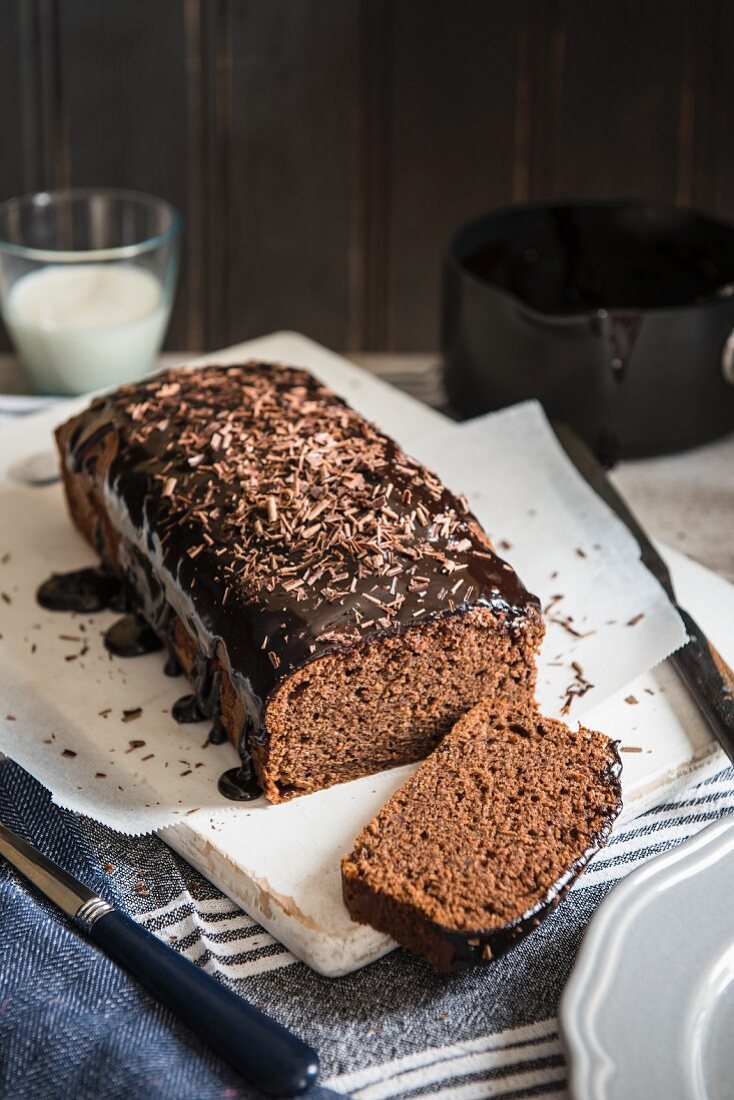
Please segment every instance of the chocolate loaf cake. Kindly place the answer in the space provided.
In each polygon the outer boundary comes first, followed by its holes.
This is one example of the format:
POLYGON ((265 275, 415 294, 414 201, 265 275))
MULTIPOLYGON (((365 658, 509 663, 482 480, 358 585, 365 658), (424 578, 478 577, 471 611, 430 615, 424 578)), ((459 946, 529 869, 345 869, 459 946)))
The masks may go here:
POLYGON ((537 599, 527 592, 510 566, 499 559, 463 500, 455 498, 434 476, 304 370, 253 362, 235 366, 171 370, 96 400, 56 432, 71 517, 111 570, 122 577, 133 602, 193 683, 200 707, 217 721, 253 768, 267 797, 274 802, 427 756, 463 712, 482 698, 532 698, 535 681, 535 655, 544 632, 537 599))
POLYGON ((507 951, 523 934, 531 930, 558 904, 595 852, 603 845, 621 808, 620 762, 615 743, 601 734, 581 728, 576 733, 560 722, 540 716, 532 706, 482 702, 466 715, 356 839, 353 852, 342 862, 343 896, 352 918, 386 933, 443 972, 491 960, 507 951))

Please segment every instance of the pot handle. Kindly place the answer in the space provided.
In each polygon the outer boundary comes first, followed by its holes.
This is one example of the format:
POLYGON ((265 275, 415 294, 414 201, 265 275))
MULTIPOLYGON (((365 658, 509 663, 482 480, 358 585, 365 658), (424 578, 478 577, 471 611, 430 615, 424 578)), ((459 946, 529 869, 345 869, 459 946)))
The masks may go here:
POLYGON ((726 340, 722 351, 721 360, 721 368, 724 379, 729 385, 734 386, 734 327, 726 340))

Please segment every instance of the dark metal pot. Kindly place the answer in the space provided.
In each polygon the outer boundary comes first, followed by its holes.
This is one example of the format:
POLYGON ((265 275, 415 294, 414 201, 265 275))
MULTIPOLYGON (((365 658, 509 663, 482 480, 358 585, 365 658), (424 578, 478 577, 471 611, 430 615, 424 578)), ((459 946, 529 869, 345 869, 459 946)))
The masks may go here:
POLYGON ((734 226, 714 218, 668 206, 627 201, 623 202, 561 202, 550 205, 514 207, 483 216, 460 228, 451 241, 445 263, 443 330, 445 380, 452 403, 461 414, 469 417, 532 397, 540 399, 549 417, 569 422, 608 464, 620 457, 648 456, 691 447, 734 430, 734 226))

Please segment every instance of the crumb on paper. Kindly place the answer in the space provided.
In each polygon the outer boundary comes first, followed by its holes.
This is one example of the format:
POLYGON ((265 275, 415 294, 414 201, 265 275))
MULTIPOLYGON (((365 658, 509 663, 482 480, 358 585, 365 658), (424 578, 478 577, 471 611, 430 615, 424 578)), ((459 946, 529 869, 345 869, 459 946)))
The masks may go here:
POLYGON ((575 552, 578 557, 582 558, 586 558, 587 556, 586 552, 581 548, 576 548, 575 552))
POLYGON ((504 551, 508 551, 512 549, 512 543, 505 539, 501 539, 498 543, 499 548, 504 551))
POLYGON ((107 773, 101 772, 100 773, 99 771, 95 773, 95 778, 105 778, 107 777, 107 773))
POLYGON ((75 751, 68 749, 64 749, 61 754, 63 757, 70 758, 74 758, 78 755, 75 751))
POLYGON ((643 752, 643 748, 636 746, 622 746, 620 750, 621 752, 634 753, 639 753, 643 752))
POLYGON ((134 751, 140 748, 145 747, 146 743, 145 740, 135 739, 129 741, 129 747, 125 751, 126 754, 134 751))
POLYGON ((13 722, 17 720, 16 716, 13 714, 10 713, 6 714, 6 721, 11 721, 13 722))
POLYGON ((154 758, 155 753, 150 753, 140 759, 144 762, 154 758))
POLYGON ((126 723, 132 721, 136 720, 141 717, 143 712, 142 707, 138 707, 134 708, 124 709, 122 713, 122 722, 126 723))
POLYGON ((638 699, 632 694, 631 694, 624 698, 625 703, 632 705, 638 705, 638 699))
POLYGON ((98 716, 100 716, 106 719, 111 712, 112 708, 108 707, 98 712, 98 716))
POLYGON ((634 616, 629 620, 627 621, 626 625, 631 627, 637 625, 645 616, 644 611, 634 616))

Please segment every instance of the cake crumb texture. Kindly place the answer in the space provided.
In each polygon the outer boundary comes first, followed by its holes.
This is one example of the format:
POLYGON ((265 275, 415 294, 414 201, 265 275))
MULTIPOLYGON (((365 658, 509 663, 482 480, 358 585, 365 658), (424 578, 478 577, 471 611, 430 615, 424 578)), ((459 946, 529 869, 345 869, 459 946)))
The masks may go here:
POLYGON ((554 908, 595 852, 603 845, 621 808, 620 762, 614 741, 582 727, 575 731, 559 721, 541 716, 533 705, 482 701, 465 716, 356 839, 353 852, 342 863, 344 900, 353 918, 389 934, 443 971, 500 956, 554 908))

